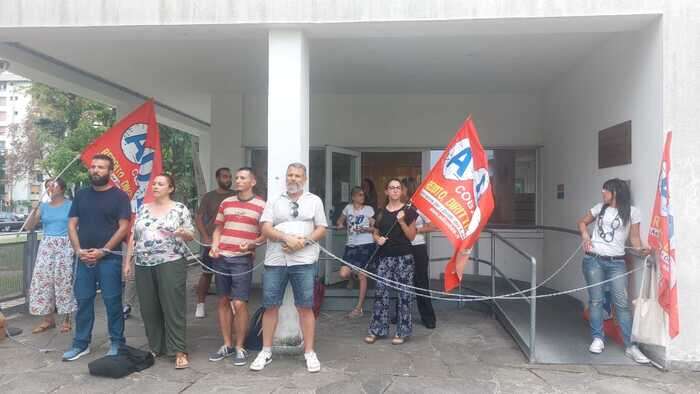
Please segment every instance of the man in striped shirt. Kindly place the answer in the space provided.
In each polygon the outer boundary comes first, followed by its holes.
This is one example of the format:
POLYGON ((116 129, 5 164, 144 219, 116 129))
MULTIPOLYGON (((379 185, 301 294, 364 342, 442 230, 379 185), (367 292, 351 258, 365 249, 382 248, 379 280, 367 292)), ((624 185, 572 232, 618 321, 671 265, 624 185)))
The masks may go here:
POLYGON ((265 207, 265 201, 254 194, 253 188, 256 184, 256 178, 252 168, 244 167, 237 170, 234 181, 237 194, 223 200, 218 209, 210 254, 214 259, 213 268, 216 272, 216 286, 219 297, 218 311, 219 323, 224 342, 223 346, 209 357, 209 361, 219 361, 234 355, 233 365, 241 366, 246 364, 247 352, 243 347, 248 328, 249 314, 247 306, 251 286, 254 249, 265 240, 261 237, 259 220, 265 207), (232 327, 236 330, 236 343, 234 348, 232 338, 232 327), (235 313, 231 309, 232 303, 235 313))

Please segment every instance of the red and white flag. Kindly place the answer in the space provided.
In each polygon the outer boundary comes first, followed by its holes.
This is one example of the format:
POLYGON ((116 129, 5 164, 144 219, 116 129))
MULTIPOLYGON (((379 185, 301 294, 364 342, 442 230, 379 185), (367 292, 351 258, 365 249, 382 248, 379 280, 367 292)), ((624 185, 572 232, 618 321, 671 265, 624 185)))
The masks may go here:
POLYGON ((669 335, 672 339, 679 334, 679 320, 677 291, 674 229, 673 218, 670 201, 670 181, 671 165, 670 154, 672 134, 669 130, 666 137, 656 193, 648 239, 648 244, 655 251, 661 274, 659 285, 659 303, 668 315, 669 329, 669 335))
POLYGON ((488 169, 488 157, 480 143, 476 128, 470 116, 465 121, 428 175, 417 189, 412 199, 413 205, 432 221, 447 237, 455 249, 455 253, 445 268, 445 291, 450 291, 458 286, 461 280, 463 265, 467 258, 461 252, 472 247, 478 240, 481 231, 487 223, 495 207, 488 169), (460 259, 460 269, 456 269, 460 259))
POLYGON ((116 186, 125 191, 131 200, 132 212, 136 212, 142 203, 153 201, 151 179, 162 172, 162 159, 159 132, 153 100, 149 100, 115 124, 85 148, 81 155, 82 162, 89 167, 92 157, 97 154, 104 154, 110 156, 114 161, 114 169, 111 181, 116 186))

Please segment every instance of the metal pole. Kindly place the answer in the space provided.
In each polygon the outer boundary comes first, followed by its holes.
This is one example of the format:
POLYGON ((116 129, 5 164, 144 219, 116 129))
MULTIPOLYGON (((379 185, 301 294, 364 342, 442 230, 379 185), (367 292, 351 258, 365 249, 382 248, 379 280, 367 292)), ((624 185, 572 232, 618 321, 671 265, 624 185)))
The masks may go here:
MULTIPOLYGON (((496 293, 496 285, 495 281, 496 269, 496 257, 495 259, 496 239, 494 235, 495 234, 491 234, 491 292, 491 297, 495 297, 496 293)), ((495 299, 491 301, 494 305, 492 309, 492 316, 495 317, 495 307, 496 301, 495 299)))
POLYGON ((479 268, 480 263, 478 262, 479 258, 479 240, 478 238, 474 245, 473 250, 474 255, 475 253, 476 260, 474 261, 473 270, 473 274, 477 276, 479 275, 479 268))
POLYGON ((530 293, 531 297, 530 308, 530 345, 529 362, 533 364, 536 360, 535 354, 536 342, 536 304, 537 300, 536 296, 537 270, 537 261, 533 256, 531 259, 531 287, 532 289, 530 293))
POLYGON ((25 305, 29 306, 27 300, 28 299, 34 265, 37 249, 37 235, 36 231, 31 231, 26 234, 26 241, 24 246, 23 261, 23 286, 22 293, 25 298, 25 305))

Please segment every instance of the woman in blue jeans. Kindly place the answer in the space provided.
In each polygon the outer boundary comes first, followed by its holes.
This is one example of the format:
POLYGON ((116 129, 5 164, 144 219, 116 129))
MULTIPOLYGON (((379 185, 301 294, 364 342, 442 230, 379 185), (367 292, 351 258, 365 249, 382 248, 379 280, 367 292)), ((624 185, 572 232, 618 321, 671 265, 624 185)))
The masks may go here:
MULTIPOLYGON (((578 222, 585 252, 583 263, 583 274, 588 285, 600 282, 626 273, 625 254, 625 246, 628 238, 633 248, 644 254, 649 254, 648 248, 643 247, 640 236, 641 215, 638 209, 631 205, 631 194, 627 183, 616 178, 605 182, 602 191, 602 202, 595 205, 578 222), (588 231, 589 224, 593 224, 592 237, 588 231)), ((632 314, 627 289, 627 275, 608 283, 615 307, 615 315, 621 329, 627 356, 639 363, 649 363, 649 359, 631 342, 632 314)), ((593 338, 589 351, 595 354, 601 353, 604 349, 603 314, 604 284, 588 288, 591 333, 593 338)))

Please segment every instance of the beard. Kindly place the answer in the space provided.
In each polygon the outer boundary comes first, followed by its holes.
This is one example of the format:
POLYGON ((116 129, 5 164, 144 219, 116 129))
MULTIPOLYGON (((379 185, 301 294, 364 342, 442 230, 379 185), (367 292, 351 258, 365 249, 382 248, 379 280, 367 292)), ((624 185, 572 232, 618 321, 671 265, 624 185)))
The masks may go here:
POLYGON ((95 186, 99 187, 107 185, 109 182, 110 176, 108 175, 103 176, 95 175, 90 175, 90 180, 93 186, 95 186))
POLYGON ((287 188, 287 192, 291 194, 295 194, 303 190, 303 185, 299 183, 293 182, 289 183, 288 182, 286 186, 287 188))
POLYGON ((230 182, 222 182, 218 181, 218 186, 222 189, 226 190, 230 190, 232 185, 232 183, 230 182))

